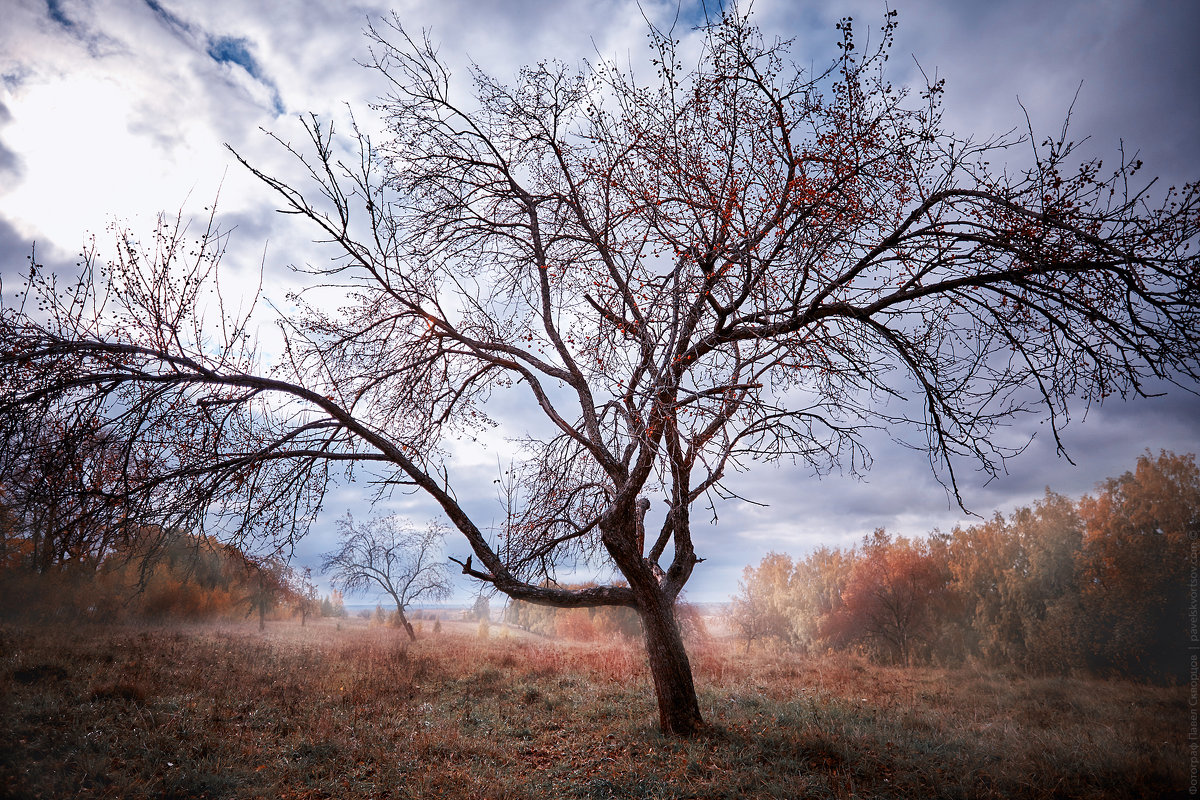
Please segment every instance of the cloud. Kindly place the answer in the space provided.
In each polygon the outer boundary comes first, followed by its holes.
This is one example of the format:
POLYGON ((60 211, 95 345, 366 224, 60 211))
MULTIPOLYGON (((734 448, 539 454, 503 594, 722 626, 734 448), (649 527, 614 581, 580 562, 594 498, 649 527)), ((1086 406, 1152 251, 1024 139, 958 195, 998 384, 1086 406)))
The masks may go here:
POLYGON ((239 67, 249 76, 269 91, 271 99, 271 104, 277 116, 281 116, 286 112, 275 83, 266 75, 251 53, 249 39, 226 36, 210 37, 206 51, 217 63, 239 67))
MULTIPOLYGON (((16 151, 6 146, 0 137, 0 183, 11 184, 17 182, 21 179, 22 168, 20 158, 16 151)), ((3 128, 14 119, 5 104, 0 102, 0 136, 2 136, 3 128)))
MULTIPOLYGON (((191 46, 202 50, 218 65, 229 68, 237 68, 267 93, 271 107, 277 117, 286 113, 279 91, 274 81, 253 54, 255 43, 248 37, 214 33, 176 13, 172 12, 156 0, 144 0, 146 7, 151 10, 161 23, 176 36, 191 46)), ((251 93, 256 94, 254 87, 250 87, 251 93)))
POLYGON ((146 7, 150 10, 172 31, 183 38, 188 39, 194 38, 196 33, 192 25, 169 10, 156 0, 144 0, 146 7))
MULTIPOLYGON (((239 0, 90 0, 9 0, 0 36, 0 259, 7 287, 36 239, 47 257, 68 262, 88 231, 100 229, 114 216, 148 232, 159 209, 199 211, 220 192, 221 219, 236 226, 226 263, 233 284, 252 291, 264 266, 266 293, 277 300, 300 279, 285 267, 327 258, 289 218, 273 212, 279 200, 230 159, 225 142, 270 173, 298 179, 297 164, 258 131, 265 126, 297 145, 303 133, 283 111, 313 111, 346 130, 348 103, 365 125, 380 127, 366 105, 389 90, 383 77, 354 63, 368 56, 362 28, 390 12, 392 0, 367 0, 349 5, 308 0, 250 4, 239 0)), ((1013 0, 984 4, 929 0, 904 0, 889 70, 896 84, 920 82, 921 70, 947 78, 946 127, 983 136, 1026 124, 1019 97, 1039 135, 1056 134, 1078 89, 1073 121, 1087 152, 1112 159, 1122 141, 1169 184, 1194 173, 1200 161, 1199 112, 1192 85, 1200 69, 1200 51, 1191 41, 1200 25, 1200 5, 1182 3, 1013 0)), ((801 555, 820 544, 850 543, 880 526, 911 536, 968 519, 937 483, 923 454, 896 446, 885 431, 870 441, 875 466, 861 479, 837 475, 816 479, 800 467, 761 465, 730 479, 736 492, 767 507, 736 501, 720 505, 715 525, 701 503, 694 512, 697 546, 707 561, 697 569, 689 594, 695 599, 717 601, 735 589, 740 568, 773 550, 801 555)), ((505 81, 522 65, 548 57, 574 64, 603 55, 639 69, 649 55, 642 12, 668 26, 678 7, 675 2, 509 0, 493 3, 405 0, 398 14, 409 31, 429 30, 465 96, 470 59, 505 81)), ((980 515, 1034 501, 1046 485, 1072 496, 1091 490, 1098 480, 1131 468, 1143 449, 1200 452, 1200 404, 1194 396, 1173 389, 1165 397, 1078 410, 1063 439, 1075 465, 1059 457, 1045 426, 1033 421, 1008 433, 1031 446, 995 482, 964 468, 964 502, 980 515)), ((755 0, 756 18, 767 34, 794 38, 793 59, 804 68, 823 68, 836 54, 837 18, 854 15, 860 47, 878 38, 885 6, 877 0, 845 0, 834 5, 755 0)), ((482 450, 458 444, 453 469, 464 474, 463 499, 484 522, 497 514, 489 489, 503 439, 482 450)), ((330 520, 367 501, 357 487, 337 487, 328 505, 330 520)), ((692 48, 702 3, 688 2, 675 33, 692 48)), ((300 548, 301 555, 327 550, 333 525, 323 520, 300 548)), ((506 393, 495 410, 507 419, 520 419, 522 398, 506 393)), ((429 503, 399 496, 396 500, 415 519, 435 512, 429 503)), ((1029 151, 1015 147, 1009 154, 1017 166, 1029 151)), ((451 551, 462 556, 461 540, 451 540, 451 551)))

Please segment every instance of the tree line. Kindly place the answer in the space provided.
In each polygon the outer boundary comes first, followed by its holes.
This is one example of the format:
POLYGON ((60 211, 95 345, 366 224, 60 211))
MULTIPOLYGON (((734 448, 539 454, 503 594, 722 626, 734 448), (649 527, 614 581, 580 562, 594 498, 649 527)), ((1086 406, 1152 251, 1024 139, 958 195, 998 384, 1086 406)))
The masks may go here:
POLYGON ((1186 673, 1183 644, 1186 640, 1188 581, 1196 566, 1195 544, 1200 535, 1200 477, 1194 456, 1163 452, 1156 457, 1147 452, 1130 471, 1099 484, 1095 493, 1074 500, 1049 490, 1033 505, 971 525, 918 538, 895 536, 880 528, 851 548, 821 547, 800 560, 774 552, 745 570, 731 609, 731 621, 748 648, 758 641, 807 652, 859 651, 885 663, 981 664, 1040 673, 1080 672, 1163 681, 1182 680, 1186 673))
POLYGON ((53 548, 46 545, 51 538, 41 519, 31 519, 3 501, 7 494, 0 485, 0 617, 11 619, 109 622, 132 618, 189 620, 238 619, 257 615, 261 627, 268 617, 299 616, 303 625, 310 616, 346 616, 341 591, 319 596, 309 569, 293 567, 279 556, 256 556, 207 535, 147 526, 128 526, 121 539, 106 534, 103 547, 76 532, 73 547, 53 548))

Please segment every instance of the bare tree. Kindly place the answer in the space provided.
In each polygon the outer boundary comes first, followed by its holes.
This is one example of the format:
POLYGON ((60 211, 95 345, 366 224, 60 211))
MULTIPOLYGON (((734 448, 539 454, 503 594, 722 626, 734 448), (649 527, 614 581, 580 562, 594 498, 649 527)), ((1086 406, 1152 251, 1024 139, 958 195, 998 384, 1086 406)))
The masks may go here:
POLYGON ((256 557, 235 551, 243 571, 249 591, 242 601, 248 604, 247 617, 257 613, 259 631, 265 630, 266 613, 282 603, 292 604, 297 600, 293 583, 294 571, 287 563, 276 557, 256 557))
POLYGON ((356 524, 351 514, 337 522, 339 541, 337 549, 323 555, 322 572, 333 571, 333 584, 347 594, 361 593, 375 586, 388 594, 395 604, 397 617, 412 641, 416 639, 415 632, 405 613, 407 607, 419 600, 441 600, 449 596, 451 588, 446 562, 442 560, 440 552, 445 530, 434 523, 422 531, 412 527, 410 523, 395 515, 356 524))
POLYGON ((15 543, 22 539, 21 556, 13 565, 41 573, 71 566, 95 567, 116 549, 132 546, 134 538, 145 538, 122 504, 103 497, 103 491, 114 471, 121 450, 94 421, 69 426, 64 420, 48 416, 22 419, 0 439, 0 504, 8 513, 11 529, 4 535, 15 543))
POLYGON ((417 489, 436 502, 470 549, 461 571, 514 598, 563 607, 626 606, 640 614, 663 731, 688 735, 704 726, 674 605, 699 560, 690 517, 695 503, 728 498, 722 477, 753 462, 788 460, 822 471, 866 467, 865 430, 881 427, 928 449, 932 467, 956 499, 963 464, 995 474, 1012 454, 992 434, 1015 417, 1038 413, 1056 438, 1075 402, 1147 393, 1148 379, 1197 380, 1200 274, 1192 246, 1200 227, 1198 185, 1156 191, 1138 179, 1139 160, 1077 163, 1067 136, 968 140, 941 129, 940 82, 912 97, 888 82, 883 70, 894 19, 887 17, 882 47, 860 56, 846 20, 840 60, 816 75, 790 64, 787 43, 767 40, 735 7, 705 30, 696 67, 683 69, 671 33, 650 29, 659 75, 651 86, 610 62, 575 70, 550 61, 524 69, 511 86, 473 68, 473 102, 462 106, 432 45, 393 23, 371 31, 373 66, 393 82, 378 106, 391 134, 381 143, 354 129, 346 140, 314 117, 305 123, 311 147, 292 149, 308 181, 294 184, 247 166, 278 194, 284 210, 312 223, 336 257, 309 269, 338 302, 321 302, 321 288, 280 324, 285 343, 278 363, 263 365, 254 353, 251 318, 222 306, 215 274, 225 241, 214 226, 190 242, 182 225, 160 227, 151 246, 124 237, 112 262, 86 250, 79 273, 61 286, 34 263, 23 298, 0 316, 0 419, 5 425, 49 410, 81 424, 94 416, 124 449, 123 468, 105 489, 154 515, 286 542, 303 533, 320 503, 331 467, 368 472, 387 487, 417 489), (456 493, 451 443, 494 424, 524 446, 513 468, 520 499, 499 531, 489 531, 456 493), (563 563, 591 565, 620 577, 609 585, 570 590, 553 580, 563 563), (488 412, 522 403, 525 417, 491 419, 488 412))
POLYGON ((316 586, 313 581, 311 568, 306 567, 302 570, 293 570, 291 577, 291 593, 293 597, 294 609, 300 614, 302 627, 306 624, 307 617, 314 614, 321 615, 321 602, 316 586))

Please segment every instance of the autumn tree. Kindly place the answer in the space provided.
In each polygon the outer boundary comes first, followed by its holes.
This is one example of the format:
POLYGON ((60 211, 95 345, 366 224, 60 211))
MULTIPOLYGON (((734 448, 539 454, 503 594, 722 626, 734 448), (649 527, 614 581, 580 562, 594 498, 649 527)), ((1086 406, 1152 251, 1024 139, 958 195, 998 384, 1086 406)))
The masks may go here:
POLYGON ((889 11, 878 48, 860 54, 850 20, 841 22, 841 56, 816 73, 790 61, 789 43, 763 36, 735 5, 696 34, 698 53, 687 69, 673 32, 648 31, 658 75, 648 83, 614 61, 581 67, 538 61, 507 84, 474 67, 462 93, 428 39, 410 36, 397 19, 370 30, 371 65, 392 82, 376 108, 389 132, 381 140, 307 119, 307 147, 287 145, 306 177, 293 182, 246 164, 329 248, 295 314, 281 315, 280 358, 266 365, 255 350, 255 316, 223 302, 216 274, 227 241, 214 222, 198 234, 164 223, 147 243, 123 234, 110 260, 86 248, 76 273, 56 278, 32 263, 27 283, 0 313, 0 422, 7 432, 38 413, 58 415, 71 430, 95 418, 123 451, 103 496, 126 500, 150 517, 279 545, 302 535, 318 510, 332 469, 373 472, 386 485, 425 493, 463 538, 462 572, 511 597, 562 607, 625 606, 640 615, 663 731, 689 735, 704 725, 674 607, 706 544, 693 536, 692 508, 729 498, 725 475, 755 462, 794 461, 818 471, 866 466, 864 431, 877 426, 928 449, 932 467, 956 499, 964 465, 995 475, 1013 453, 991 434, 1015 417, 1039 413, 1056 437, 1075 400, 1145 393, 1148 378, 1196 379, 1200 298, 1195 255, 1200 199, 1196 184, 1160 191, 1139 180, 1140 161, 1079 161, 1067 136, 972 140, 942 129, 941 82, 910 91, 890 84, 884 70, 895 14, 889 11), (451 444, 495 424, 523 447, 512 469, 522 495, 498 533, 462 497, 451 444), (616 576, 612 584, 570 591, 554 582, 563 563, 616 576))
POLYGON ((1179 643, 1186 640, 1188 621, 1187 587, 1194 561, 1194 549, 1200 537, 1200 473, 1194 457, 1162 452, 1156 457, 1148 452, 1138 459, 1135 470, 1103 482, 1095 495, 1083 497, 1078 507, 1084 530, 1082 546, 1078 557, 1081 605, 1087 615, 1078 620, 1086 635, 1093 669, 1130 676, 1181 680, 1188 674, 1179 643))
POLYGON ((743 571, 738 593, 733 596, 729 612, 729 619, 744 641, 747 653, 755 639, 776 639, 788 642, 791 638, 791 622, 794 616, 793 565, 791 558, 783 554, 769 553, 757 567, 747 566, 743 571))
POLYGON ((1019 555, 1011 567, 1007 582, 1014 611, 1021 619, 1021 630, 1010 638, 1012 661, 1017 665, 1035 672, 1065 674, 1085 663, 1082 657, 1088 613, 1082 606, 1080 558, 1083 536, 1083 526, 1077 502, 1047 489, 1042 498, 1031 507, 1018 509, 1010 518, 1010 527, 1018 541, 1019 555))
POLYGON ((343 617, 347 616, 341 592, 335 589, 328 595, 322 597, 320 604, 320 610, 321 616, 330 617, 343 617))
POLYGON ((838 548, 820 547, 806 557, 797 561, 791 582, 794 595, 794 615, 792 626, 797 642, 806 649, 822 649, 830 645, 828 622, 838 614, 842 604, 842 596, 853 569, 858 552, 852 548, 845 550, 838 548))
POLYGON ((908 666, 917 654, 927 652, 937 633, 938 623, 950 598, 947 575, 938 558, 930 554, 928 541, 894 537, 878 528, 872 535, 864 538, 852 571, 843 593, 841 606, 830 620, 830 636, 845 643, 859 641, 876 646, 895 663, 908 666))
POLYGON ((953 529, 948 561, 954 589, 961 601, 962 616, 957 621, 963 633, 963 649, 970 655, 992 665, 1018 662, 1024 654, 1015 651, 1024 647, 1024 619, 1021 586, 1027 559, 1022 542, 1002 515, 998 513, 982 523, 953 529))
POLYGON ((419 531, 406 520, 394 515, 356 523, 352 515, 348 514, 337 522, 338 547, 322 556, 321 572, 333 572, 333 584, 347 594, 356 594, 375 588, 387 594, 395 604, 397 618, 411 640, 416 640, 415 632, 405 613, 408 606, 420 600, 441 600, 450 595, 451 585, 446 563, 440 554, 445 531, 435 523, 419 531))

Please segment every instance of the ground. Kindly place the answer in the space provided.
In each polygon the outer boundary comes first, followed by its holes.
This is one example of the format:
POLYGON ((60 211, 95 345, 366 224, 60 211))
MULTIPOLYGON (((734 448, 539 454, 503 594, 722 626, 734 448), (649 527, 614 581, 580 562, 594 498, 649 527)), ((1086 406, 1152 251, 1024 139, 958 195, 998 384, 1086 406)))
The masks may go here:
POLYGON ((888 669, 846 656, 816 658, 758 651, 746 656, 736 643, 710 639, 689 644, 709 732, 691 741, 661 737, 643 654, 637 642, 557 643, 492 628, 484 639, 475 625, 445 623, 436 635, 427 621, 417 643, 407 646, 403 632, 354 620, 272 621, 261 634, 255 625, 0 627, 0 795, 13 798, 108 797, 135 798, 488 798, 1113 797, 1183 796, 1187 779, 1187 687, 1147 687, 1131 683, 1006 675, 978 670, 888 669))

